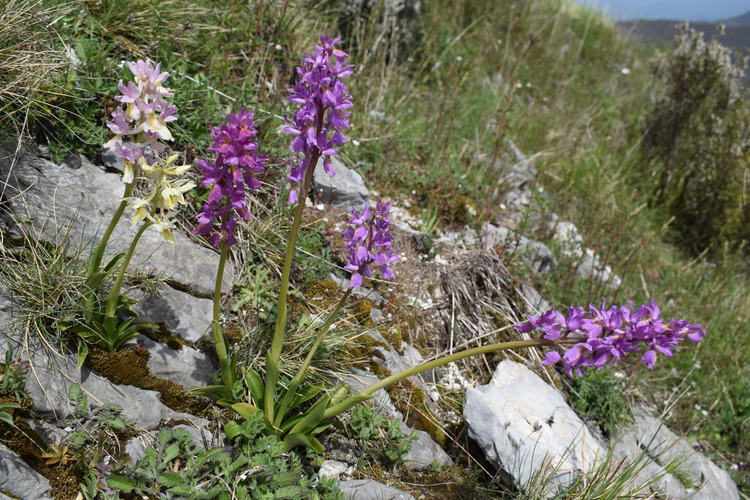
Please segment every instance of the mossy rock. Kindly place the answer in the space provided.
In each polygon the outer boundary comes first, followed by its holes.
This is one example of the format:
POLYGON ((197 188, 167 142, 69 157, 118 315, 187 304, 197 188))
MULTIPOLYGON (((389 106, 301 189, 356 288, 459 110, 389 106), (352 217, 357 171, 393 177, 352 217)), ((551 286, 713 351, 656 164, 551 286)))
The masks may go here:
POLYGON ((425 395, 423 391, 408 380, 404 379, 399 383, 391 386, 387 389, 392 400, 396 408, 405 416, 406 424, 414 428, 421 429, 428 433, 440 446, 444 448, 447 442, 447 435, 437 422, 437 420, 427 406, 425 400, 425 395))
POLYGON ((109 353, 98 349, 92 349, 87 358, 87 362, 93 372, 98 374, 117 384, 131 385, 146 390, 153 390, 160 393, 160 399, 163 403, 174 411, 192 414, 198 416, 206 416, 211 405, 207 399, 191 395, 179 384, 173 381, 156 377, 151 372, 147 365, 149 353, 143 346, 137 345, 130 348, 109 353))

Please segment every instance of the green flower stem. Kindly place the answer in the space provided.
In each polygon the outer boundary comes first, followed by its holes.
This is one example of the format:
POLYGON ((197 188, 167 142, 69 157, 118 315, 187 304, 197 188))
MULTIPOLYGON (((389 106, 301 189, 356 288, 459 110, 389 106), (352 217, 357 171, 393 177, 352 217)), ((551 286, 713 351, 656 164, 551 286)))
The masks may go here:
POLYGON ((97 246, 94 251, 88 267, 87 276, 90 276, 99 270, 101 259, 112 233, 119 222, 126 208, 128 203, 126 199, 130 196, 136 182, 130 182, 132 183, 126 184, 122 200, 97 246))
POLYGON ((340 403, 325 410, 323 419, 331 418, 347 410, 358 403, 370 397, 375 392, 380 389, 391 385, 409 377, 437 367, 469 357, 504 350, 538 347, 550 347, 562 343, 569 343, 564 340, 553 341, 544 339, 531 339, 533 340, 514 341, 477 347, 449 355, 402 371, 388 377, 364 389, 354 396, 348 398, 340 403))
MULTIPOLYGON (((99 271, 101 266, 101 261, 108 242, 115 228, 119 222, 126 208, 128 203, 126 199, 130 196, 136 182, 131 182, 125 186, 123 198, 102 237, 92 253, 88 266, 86 278, 89 278, 99 271)), ((86 291, 85 308, 86 311, 93 311, 96 300, 96 291, 93 289, 86 291)))
POLYGON ((316 149, 312 156, 304 178, 301 184, 297 207, 290 232, 281 279, 278 306, 278 314, 271 347, 266 356, 266 370, 264 412, 269 422, 274 422, 274 410, 276 394, 276 385, 278 381, 278 369, 287 321, 287 300, 291 267, 296 245, 297 238, 305 206, 306 193, 312 180, 313 173, 320 156, 320 151, 316 149))
POLYGON ((319 347, 329 329, 348 299, 351 294, 352 290, 351 288, 347 289, 334 310, 328 317, 327 321, 320 329, 318 336, 309 353, 302 367, 305 370, 312 360, 315 353, 319 347))
POLYGON ((228 346, 220 324, 221 291, 222 287, 224 270, 230 247, 223 242, 219 244, 221 250, 213 301, 213 327, 214 341, 216 353, 219 360, 222 382, 232 392, 236 375, 232 371, 231 361, 228 354, 228 346))
POLYGON ((333 311, 328 317, 327 320, 321 328, 315 341, 298 372, 290 383, 284 398, 280 404, 279 411, 275 419, 274 426, 278 428, 281 424, 289 405, 299 386, 304 379, 315 354, 317 350, 320 346, 326 334, 348 299, 353 289, 349 288, 344 294, 333 311))
POLYGON ((300 186, 300 192, 296 210, 289 236, 280 286, 278 314, 270 353, 274 362, 278 364, 282 350, 284 334, 286 329, 287 313, 287 297, 288 293, 290 272, 303 212, 305 207, 306 192, 311 182, 313 173, 319 159, 320 153, 316 150, 307 169, 305 177, 300 186))
POLYGON ((152 224, 150 221, 146 220, 142 226, 141 226, 131 242, 115 282, 108 298, 106 308, 105 317, 115 317, 119 300, 121 288, 124 280, 124 276, 139 240, 146 229, 152 224))

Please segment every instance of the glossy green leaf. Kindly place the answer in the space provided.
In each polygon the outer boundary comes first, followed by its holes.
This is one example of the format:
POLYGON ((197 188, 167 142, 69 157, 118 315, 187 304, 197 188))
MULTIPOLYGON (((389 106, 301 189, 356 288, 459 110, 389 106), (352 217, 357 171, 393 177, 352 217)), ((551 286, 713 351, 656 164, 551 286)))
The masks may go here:
POLYGON ((323 446, 317 438, 301 433, 294 433, 286 436, 284 440, 284 448, 287 452, 297 446, 304 446, 320 454, 323 454, 323 446))

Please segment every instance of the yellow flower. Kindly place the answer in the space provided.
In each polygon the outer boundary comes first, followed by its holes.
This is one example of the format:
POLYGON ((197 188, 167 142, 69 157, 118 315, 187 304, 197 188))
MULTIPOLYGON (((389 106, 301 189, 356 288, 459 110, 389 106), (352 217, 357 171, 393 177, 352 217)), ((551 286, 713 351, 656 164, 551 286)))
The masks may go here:
POLYGON ((128 204, 129 208, 134 209, 135 213, 132 219, 132 223, 135 224, 148 217, 150 213, 150 205, 149 200, 145 199, 137 198, 131 198, 128 204))
POLYGON ((133 182, 135 175, 135 171, 134 164, 128 161, 124 161, 124 173, 122 178, 122 182, 129 184, 133 182))
POLYGON ((173 221, 174 212, 170 212, 165 215, 163 219, 155 219, 153 222, 153 226, 156 230, 160 232, 160 236, 166 241, 173 244, 175 243, 175 240, 171 230, 175 228, 175 225, 173 221))
POLYGON ((170 141, 174 139, 167 126, 166 122, 160 119, 156 112, 149 112, 146 119, 143 123, 143 130, 152 132, 157 134, 160 139, 170 141))

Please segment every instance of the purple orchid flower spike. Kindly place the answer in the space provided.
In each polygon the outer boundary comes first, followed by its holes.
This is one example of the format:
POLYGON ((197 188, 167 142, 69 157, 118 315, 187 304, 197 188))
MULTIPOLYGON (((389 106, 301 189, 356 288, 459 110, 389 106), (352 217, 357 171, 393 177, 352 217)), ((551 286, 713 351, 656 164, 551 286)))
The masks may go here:
POLYGON ((579 307, 569 307, 567 316, 551 308, 540 317, 530 316, 528 321, 514 325, 515 329, 521 333, 528 333, 537 328, 544 333, 544 338, 563 348, 572 344, 562 355, 554 351, 547 352, 543 364, 550 365, 562 362, 564 370, 571 376, 574 372, 581 377, 585 368, 593 367, 600 369, 621 359, 630 352, 646 349, 640 360, 653 370, 657 353, 671 357, 677 349, 677 345, 686 339, 699 343, 706 335, 706 331, 699 325, 693 325, 684 320, 673 319, 666 324, 661 317, 661 312, 655 301, 651 300, 649 305, 642 305, 635 309, 632 303, 627 306, 606 308, 603 300, 599 308, 591 304, 587 314, 579 307))
POLYGON ((247 208, 246 188, 256 190, 262 185, 256 176, 263 173, 266 158, 258 153, 256 143, 250 139, 256 135, 254 113, 243 108, 236 114, 227 114, 227 124, 212 128, 214 143, 210 149, 218 154, 214 163, 201 158, 199 165, 203 172, 203 177, 199 183, 204 186, 212 186, 206 202, 196 219, 198 223, 192 232, 196 234, 209 235, 209 243, 218 247, 222 242, 229 247, 237 242, 234 232, 238 216, 246 221, 251 216, 247 208), (221 224, 219 230, 214 230, 217 222, 221 224))
POLYGON ((352 107, 351 96, 341 78, 351 75, 353 66, 343 63, 348 55, 334 46, 341 38, 320 37, 321 45, 315 45, 314 54, 306 53, 301 66, 297 68, 298 79, 295 88, 289 90, 290 102, 300 105, 292 119, 285 117, 287 124, 282 130, 295 136, 291 143, 290 148, 295 155, 300 153, 304 156, 296 165, 293 159, 291 175, 287 179, 293 185, 289 195, 289 203, 293 204, 304 198, 312 173, 322 156, 325 172, 332 177, 336 174, 330 157, 339 152, 338 147, 348 142, 342 130, 350 128, 348 108, 352 107))
POLYGON ((356 288, 361 286, 364 278, 372 275, 372 267, 378 267, 384 279, 392 279, 396 276, 390 266, 398 260, 398 250, 392 249, 392 238, 390 225, 391 217, 388 213, 390 209, 390 203, 383 204, 380 200, 373 210, 366 204, 361 212, 352 209, 353 218, 349 222, 356 227, 344 229, 341 234, 345 240, 345 245, 349 250, 348 263, 344 268, 352 272, 350 283, 350 288, 356 288))

